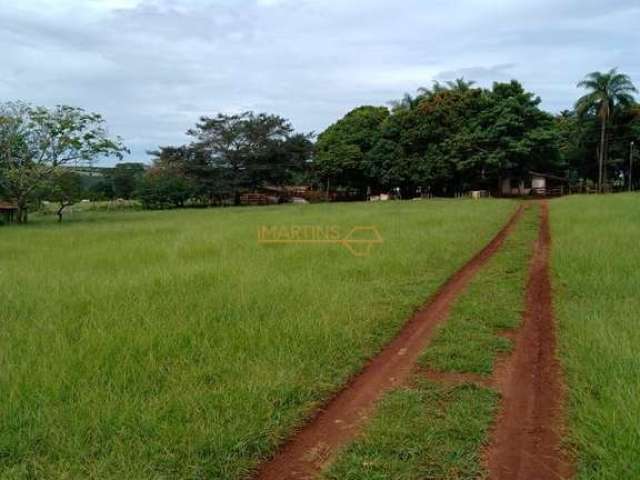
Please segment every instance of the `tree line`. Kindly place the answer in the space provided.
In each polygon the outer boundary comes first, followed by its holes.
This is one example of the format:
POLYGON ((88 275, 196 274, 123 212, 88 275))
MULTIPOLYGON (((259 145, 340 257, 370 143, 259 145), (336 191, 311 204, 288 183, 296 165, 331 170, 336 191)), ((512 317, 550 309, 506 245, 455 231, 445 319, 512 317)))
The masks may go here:
POLYGON ((640 108, 632 95, 637 91, 629 77, 614 70, 591 73, 577 85, 588 92, 576 101, 574 109, 553 116, 540 108, 540 98, 525 90, 519 82, 495 83, 490 89, 480 88, 462 79, 443 84, 435 82, 432 88, 420 88, 415 96, 406 94, 402 100, 392 103, 392 108, 366 106, 355 109, 319 135, 315 146, 314 169, 326 185, 345 186, 361 191, 386 191, 396 186, 408 197, 427 191, 439 195, 451 195, 473 189, 496 190, 501 178, 525 176, 530 170, 565 176, 574 184, 591 184, 601 191, 614 181, 619 184, 630 181, 630 157, 633 140, 640 138, 640 108))
POLYGON ((348 192, 353 199, 393 190, 406 199, 423 194, 450 196, 472 189, 496 190, 501 178, 526 176, 532 170, 565 176, 575 184, 590 185, 602 192, 612 185, 631 185, 632 142, 640 137, 640 108, 633 95, 638 92, 628 76, 614 70, 590 73, 576 86, 586 90, 572 109, 553 115, 540 109, 541 99, 514 80, 484 89, 462 79, 444 83, 437 82, 386 106, 362 106, 354 109, 318 135, 296 132, 289 120, 273 114, 249 112, 203 116, 187 134, 190 140, 184 145, 162 146, 151 152, 152 164, 121 163, 97 176, 83 175, 81 167, 110 155, 121 160, 128 151, 119 137, 110 137, 101 115, 70 106, 36 107, 20 102, 0 103, 0 196, 18 206, 18 222, 26 222, 28 209, 43 199, 58 202, 60 219, 66 206, 80 199, 137 198, 147 208, 240 204, 241 194, 270 186, 303 185, 326 192, 348 192))

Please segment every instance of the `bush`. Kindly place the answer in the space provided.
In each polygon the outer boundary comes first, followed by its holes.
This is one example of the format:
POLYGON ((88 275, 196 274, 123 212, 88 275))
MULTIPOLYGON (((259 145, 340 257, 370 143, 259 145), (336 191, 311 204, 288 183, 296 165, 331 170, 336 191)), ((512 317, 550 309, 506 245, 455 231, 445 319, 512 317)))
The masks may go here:
POLYGON ((193 190, 189 182, 184 178, 157 171, 150 171, 145 176, 142 183, 139 196, 144 209, 156 209, 179 208, 184 207, 185 203, 193 196, 193 190))

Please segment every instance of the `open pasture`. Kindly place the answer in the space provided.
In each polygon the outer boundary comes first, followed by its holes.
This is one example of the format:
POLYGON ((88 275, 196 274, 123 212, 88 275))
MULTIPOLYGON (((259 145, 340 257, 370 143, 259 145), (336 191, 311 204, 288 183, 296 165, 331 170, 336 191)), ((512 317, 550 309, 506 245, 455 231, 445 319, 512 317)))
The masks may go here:
POLYGON ((554 242, 553 255, 555 302, 559 325, 560 355, 565 367, 568 386, 569 442, 575 451, 578 480, 640 478, 640 431, 637 417, 640 410, 640 359, 638 352, 640 333, 637 322, 640 317, 640 208, 640 197, 636 194, 622 194, 613 196, 583 196, 569 197, 552 202, 551 215, 554 242))
POLYGON ((392 337, 410 313, 499 230, 516 205, 510 201, 446 201, 363 204, 338 204, 161 212, 83 213, 62 226, 45 219, 32 225, 0 231, 0 469, 3 478, 242 478, 267 455, 324 399, 338 388, 392 337), (355 226, 376 226, 385 241, 365 257, 354 256, 339 245, 257 245, 257 229, 262 226, 337 226, 343 233, 355 226))

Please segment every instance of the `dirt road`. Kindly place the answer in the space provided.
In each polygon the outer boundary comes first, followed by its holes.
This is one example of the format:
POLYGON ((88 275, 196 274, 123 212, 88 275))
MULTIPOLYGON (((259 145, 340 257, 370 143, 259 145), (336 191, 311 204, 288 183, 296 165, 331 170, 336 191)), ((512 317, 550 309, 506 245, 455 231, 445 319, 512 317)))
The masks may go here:
POLYGON ((522 325, 516 333, 513 353, 498 363, 491 383, 502 393, 501 410, 492 433, 491 442, 486 452, 486 459, 490 480, 556 480, 570 478, 572 473, 570 463, 561 449, 564 389, 560 366, 556 358, 556 342, 549 263, 551 240, 547 202, 541 202, 541 212, 540 231, 529 268, 529 276, 526 293, 526 303, 522 325))

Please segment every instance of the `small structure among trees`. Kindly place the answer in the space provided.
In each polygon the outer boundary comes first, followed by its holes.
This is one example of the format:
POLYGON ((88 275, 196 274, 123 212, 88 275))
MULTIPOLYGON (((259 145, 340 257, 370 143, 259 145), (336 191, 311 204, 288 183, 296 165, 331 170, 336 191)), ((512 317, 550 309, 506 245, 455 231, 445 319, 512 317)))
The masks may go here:
POLYGON ((17 206, 13 204, 6 202, 0 201, 0 224, 6 223, 9 224, 14 223, 17 213, 17 206))
POLYGON ((529 171, 526 175, 520 176, 508 176, 501 179, 500 186, 500 196, 560 196, 569 192, 569 183, 568 179, 557 175, 529 171))

